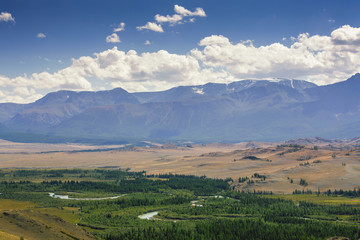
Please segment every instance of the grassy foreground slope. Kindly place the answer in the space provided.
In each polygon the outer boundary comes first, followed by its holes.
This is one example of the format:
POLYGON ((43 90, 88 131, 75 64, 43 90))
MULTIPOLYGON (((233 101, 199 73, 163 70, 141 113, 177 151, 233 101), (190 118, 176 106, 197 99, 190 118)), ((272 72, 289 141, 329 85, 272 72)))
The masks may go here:
POLYGON ((79 169, 49 169, 45 170, 0 170, 0 239, 162 239, 327 239, 336 235, 358 240, 360 236, 360 212, 359 191, 313 194, 273 195, 268 192, 244 193, 233 191, 229 184, 230 179, 209 179, 205 177, 166 174, 160 175, 148 175, 144 172, 130 172, 117 169, 95 169, 91 170, 79 169), (149 220, 138 217, 147 213, 153 213, 149 220), (48 193, 54 193, 58 198, 51 197, 48 193))

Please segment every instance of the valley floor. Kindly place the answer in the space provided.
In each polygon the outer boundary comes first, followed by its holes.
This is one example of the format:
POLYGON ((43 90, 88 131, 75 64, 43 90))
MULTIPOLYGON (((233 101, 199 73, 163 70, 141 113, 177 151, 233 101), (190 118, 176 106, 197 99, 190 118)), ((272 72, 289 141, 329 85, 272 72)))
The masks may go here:
POLYGON ((304 145, 294 144, 255 143, 194 145, 183 146, 165 145, 155 144, 151 147, 138 147, 122 148, 125 146, 101 146, 41 144, 13 144, 5 141, 0 144, 0 168, 80 168, 84 169, 99 168, 113 168, 130 169, 134 171, 145 171, 149 174, 159 174, 166 173, 187 174, 217 178, 231 178, 235 181, 232 184, 235 189, 249 191, 257 190, 270 191, 277 193, 291 193, 295 190, 325 191, 329 189, 353 189, 359 186, 358 179, 360 179, 360 147, 335 144, 304 145), (254 177, 255 173, 261 176, 260 178, 254 177), (238 182, 239 178, 243 178, 243 182, 238 182))

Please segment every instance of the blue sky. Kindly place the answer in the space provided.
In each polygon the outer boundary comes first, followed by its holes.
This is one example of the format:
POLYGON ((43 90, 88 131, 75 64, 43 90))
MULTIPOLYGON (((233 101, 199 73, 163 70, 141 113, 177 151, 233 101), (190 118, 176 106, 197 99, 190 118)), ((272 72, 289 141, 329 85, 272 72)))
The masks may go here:
MULTIPOLYGON (((345 63, 350 64, 343 54, 348 55, 351 47, 357 48, 357 40, 360 23, 358 12, 360 8, 360 1, 297 1, 293 0, 279 1, 241 1, 237 0, 219 1, 208 0, 194 1, 183 0, 179 1, 161 0, 147 1, 134 0, 130 1, 51 0, 1 0, 0 8, 0 101, 28 102, 40 97, 50 91, 62 89, 85 90, 96 90, 122 87, 130 91, 162 90, 168 87, 190 84, 201 84, 208 81, 225 82, 247 78, 281 77, 288 78, 301 78, 320 84, 326 84, 342 80, 359 69, 355 62, 353 67, 345 67, 345 63), (164 32, 158 32, 138 27, 145 26, 149 21, 161 27, 164 32), (155 19, 157 14, 166 18, 176 16, 182 20, 170 22, 162 22, 155 19), (105 38, 112 34, 116 34, 120 41, 108 43, 105 38), (136 61, 131 56, 125 59, 121 54, 136 51, 136 61), (309 53, 300 56, 300 50, 292 51, 296 48, 305 48, 309 53), (121 23, 125 24, 124 30, 113 32, 121 23), (261 63, 266 69, 255 65, 265 59, 269 60, 261 63), (117 74, 113 71, 126 71, 127 75, 117 74), (103 60, 92 54, 103 53, 103 60), (173 60, 173 65, 166 65, 167 59, 173 60), (284 57, 290 54, 295 55, 291 60, 284 57), (331 69, 323 67, 327 64, 334 65, 331 69), (98 64, 98 69, 90 68, 93 64, 98 64), (79 60, 75 67, 72 59, 79 60), (288 67, 288 71, 278 70, 288 67), (182 8, 176 11, 175 5, 182 8), (198 78, 210 74, 207 78, 198 78), (266 52, 261 48, 267 46, 266 52), (39 77, 39 73, 47 73, 39 77), (295 46, 298 42, 302 47, 295 46), (308 34, 301 38, 301 34, 308 34)), ((356 61, 359 54, 355 53, 348 58, 356 61)))

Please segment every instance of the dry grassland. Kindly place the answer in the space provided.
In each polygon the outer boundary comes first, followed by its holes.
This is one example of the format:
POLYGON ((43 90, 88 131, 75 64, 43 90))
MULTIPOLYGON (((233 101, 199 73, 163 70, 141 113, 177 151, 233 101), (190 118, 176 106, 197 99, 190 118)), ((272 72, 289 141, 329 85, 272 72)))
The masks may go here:
MULTIPOLYGON (((169 173, 201 175, 219 178, 233 178, 235 188, 242 190, 261 190, 272 191, 276 193, 290 193, 296 189, 306 189, 326 191, 328 189, 352 189, 359 186, 360 172, 360 148, 345 146, 335 146, 330 147, 326 145, 321 146, 316 150, 310 145, 300 149, 295 149, 290 146, 280 146, 276 144, 258 143, 243 143, 239 144, 221 144, 193 145, 193 147, 177 147, 170 145, 159 146, 155 147, 133 148, 126 150, 83 152, 74 151, 68 149, 93 149, 106 147, 78 145, 45 145, 45 149, 54 148, 62 152, 50 152, 44 153, 44 144, 29 144, 21 144, 17 152, 4 146, 0 147, 0 168, 87 168, 112 167, 129 168, 133 171, 145 171, 150 174, 169 173), (247 177, 254 180, 253 184, 237 183, 238 177, 247 177), (266 176, 265 182, 251 177, 255 172, 266 176), (299 186, 300 178, 307 180, 308 186, 299 186), (25 150, 31 147, 30 151, 25 150)), ((7 146, 12 145, 7 142, 7 146)))

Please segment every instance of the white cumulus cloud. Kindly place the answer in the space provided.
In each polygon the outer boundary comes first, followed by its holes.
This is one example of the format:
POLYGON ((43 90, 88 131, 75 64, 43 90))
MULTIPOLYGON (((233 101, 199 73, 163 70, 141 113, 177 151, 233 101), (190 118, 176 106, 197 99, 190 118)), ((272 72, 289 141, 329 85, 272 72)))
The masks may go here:
POLYGON ((230 40, 222 35, 211 35, 213 36, 206 37, 200 41, 199 45, 202 46, 209 46, 216 45, 221 46, 226 45, 230 45, 230 40))
POLYGON ((171 16, 167 15, 168 16, 162 16, 158 14, 156 15, 155 16, 155 20, 159 23, 167 23, 167 22, 171 24, 175 24, 181 21, 183 17, 181 15, 175 14, 171 16))
POLYGON ((156 22, 156 23, 152 22, 148 22, 147 24, 143 26, 137 27, 138 30, 148 29, 157 32, 164 32, 162 26, 162 25, 167 23, 170 26, 174 26, 180 24, 182 24, 188 22, 192 23, 195 22, 195 16, 204 17, 206 17, 205 11, 201 8, 197 8, 193 12, 181 6, 175 4, 174 8, 175 14, 171 15, 167 15, 165 16, 158 14, 156 14, 154 18, 156 22), (188 18, 189 19, 184 19, 184 18, 188 18))
POLYGON ((15 22, 15 18, 11 16, 13 15, 12 14, 7 12, 1 12, 0 17, 0 22, 15 22))
POLYGON ((115 33, 112 34, 106 37, 106 42, 109 43, 120 43, 120 39, 118 35, 115 33))
POLYGON ((227 37, 220 35, 212 35, 200 40, 198 48, 193 49, 187 54, 176 54, 163 50, 152 52, 138 53, 132 50, 126 52, 120 50, 116 47, 97 53, 92 56, 84 56, 73 60, 71 65, 54 73, 44 72, 12 78, 0 75, 0 101, 30 102, 39 97, 44 93, 61 89, 78 90, 93 90, 92 78, 104 83, 95 89, 106 86, 121 87, 129 91, 147 91, 162 90, 181 85, 196 85, 211 82, 226 83, 243 79, 277 77, 303 79, 319 84, 329 84, 345 80, 356 72, 360 72, 360 49, 357 44, 360 39, 360 29, 346 25, 336 29, 328 35, 311 35, 305 32, 293 39, 292 45, 288 46, 278 43, 260 46, 255 46, 252 41, 230 41, 227 37))
POLYGON ((164 32, 162 26, 159 24, 154 23, 152 22, 148 22, 146 25, 137 27, 138 30, 143 30, 145 29, 157 32, 164 32))
POLYGON ((36 35, 38 36, 36 37, 41 39, 42 38, 46 38, 46 35, 43 33, 39 33, 36 35))
POLYGON ((360 45, 360 28, 354 28, 348 25, 345 25, 335 30, 331 33, 331 38, 334 43, 334 44, 345 45, 360 45))
POLYGON ((0 101, 27 102, 33 101, 42 96, 41 92, 48 92, 62 89, 75 90, 93 90, 90 79, 96 78, 103 82, 105 87, 108 83, 113 87, 122 87, 129 91, 144 91, 163 90, 180 85, 186 85, 203 84, 207 82, 230 82, 235 79, 225 71, 214 71, 211 69, 201 68, 199 61, 194 57, 190 55, 185 55, 173 54, 163 50, 155 52, 147 52, 139 54, 133 50, 126 52, 120 50, 116 47, 113 48, 99 53, 94 53, 94 57, 84 56, 77 59, 73 59, 71 65, 54 73, 45 72, 35 73, 29 76, 25 75, 10 79, 4 76, 0 76, 0 91, 4 92, 4 97, 0 97, 0 101))
POLYGON ((207 67, 224 69, 235 77, 239 78, 258 77, 276 77, 301 78, 312 81, 319 84, 327 84, 343 80, 356 72, 360 72, 360 49, 357 47, 360 42, 360 28, 354 28, 346 25, 334 30, 329 36, 311 35, 306 33, 300 34, 298 37, 293 39, 293 44, 289 47, 279 43, 274 43, 269 45, 256 47, 252 44, 247 44, 243 42, 232 44, 225 36, 212 36, 204 38, 200 41, 199 45, 204 47, 203 50, 194 50, 193 54, 198 59, 207 67))
POLYGON ((115 27, 113 31, 116 32, 124 31, 125 29, 125 23, 123 22, 121 22, 116 29, 115 27))
POLYGON ((197 9, 193 12, 192 12, 189 10, 181 6, 177 5, 174 6, 174 11, 179 14, 185 16, 196 16, 205 17, 206 15, 205 11, 201 8, 195 8, 197 9))

